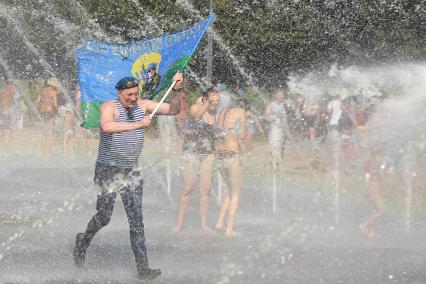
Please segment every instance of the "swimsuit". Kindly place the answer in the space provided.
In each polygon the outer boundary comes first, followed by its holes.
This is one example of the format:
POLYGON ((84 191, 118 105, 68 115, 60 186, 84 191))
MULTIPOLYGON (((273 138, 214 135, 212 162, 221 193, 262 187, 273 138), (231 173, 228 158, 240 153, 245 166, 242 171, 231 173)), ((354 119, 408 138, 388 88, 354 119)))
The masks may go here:
POLYGON ((233 158, 239 154, 233 151, 227 150, 220 150, 216 152, 216 157, 221 160, 225 160, 228 159, 233 158))
POLYGON ((208 156, 214 154, 214 143, 218 136, 220 136, 220 132, 218 128, 212 125, 207 123, 204 119, 199 120, 187 119, 184 123, 183 129, 184 137, 183 150, 185 153, 193 155, 201 161, 205 159, 208 156))
MULTIPOLYGON (((240 156, 237 152, 231 150, 223 149, 225 150, 220 150, 216 151, 216 156, 218 164, 218 167, 222 168, 226 170, 228 167, 230 162, 234 160, 240 156)), ((238 135, 241 132, 242 128, 241 130, 240 120, 236 121, 234 127, 230 128, 225 128, 224 126, 227 116, 229 109, 227 109, 223 115, 223 119, 221 125, 225 135, 225 137, 230 134, 238 135)))

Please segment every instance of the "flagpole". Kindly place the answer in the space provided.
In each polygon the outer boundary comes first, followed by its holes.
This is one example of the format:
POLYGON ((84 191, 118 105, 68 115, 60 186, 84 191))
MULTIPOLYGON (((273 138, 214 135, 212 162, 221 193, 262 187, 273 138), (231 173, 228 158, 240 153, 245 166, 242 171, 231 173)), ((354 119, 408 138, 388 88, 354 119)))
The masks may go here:
MULTIPOLYGON (((212 85, 212 73, 213 67, 212 63, 213 57, 213 29, 212 25, 210 25, 208 31, 208 36, 207 57, 207 65, 206 80, 209 85, 212 85)), ((221 197, 222 191, 222 181, 221 176, 219 171, 217 171, 218 190, 217 199, 219 205, 221 203, 222 195, 221 197)), ((214 9, 213 0, 210 0, 210 15, 214 15, 214 9)))
MULTIPOLYGON (((213 51, 213 29, 212 25, 211 25, 208 30, 208 39, 207 58, 207 68, 206 79, 207 81, 211 86, 212 82, 212 73, 213 65, 212 67, 213 51)), ((213 0, 210 0, 210 14, 212 15, 214 14, 213 7, 213 0)), ((212 22, 214 20, 213 18, 212 22)))
POLYGON ((152 118, 157 111, 160 106, 164 101, 169 94, 171 92, 177 81, 173 81, 171 85, 163 97, 157 105, 154 110, 151 114, 150 117, 152 118))

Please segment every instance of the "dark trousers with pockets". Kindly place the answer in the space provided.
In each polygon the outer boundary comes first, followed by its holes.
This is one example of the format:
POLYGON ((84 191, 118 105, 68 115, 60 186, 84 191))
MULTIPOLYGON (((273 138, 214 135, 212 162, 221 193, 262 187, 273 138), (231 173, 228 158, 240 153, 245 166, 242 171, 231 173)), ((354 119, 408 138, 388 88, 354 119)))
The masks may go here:
POLYGON ((96 165, 94 180, 96 184, 100 185, 102 190, 97 196, 96 213, 88 223, 85 233, 86 248, 89 246, 90 242, 96 233, 110 222, 117 193, 119 193, 123 203, 126 213, 130 228, 130 238, 131 244, 138 270, 148 268, 148 263, 145 242, 143 217, 142 210, 143 184, 143 180, 140 172, 129 168, 125 169, 110 165, 98 163, 96 165))

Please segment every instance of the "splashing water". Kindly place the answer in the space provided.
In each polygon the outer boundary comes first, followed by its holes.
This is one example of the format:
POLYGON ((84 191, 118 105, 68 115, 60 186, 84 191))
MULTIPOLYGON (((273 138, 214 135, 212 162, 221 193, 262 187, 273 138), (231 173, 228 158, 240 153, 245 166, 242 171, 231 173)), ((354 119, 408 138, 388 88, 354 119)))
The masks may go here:
MULTIPOLYGON (((343 214, 340 219, 347 220, 349 225, 330 226, 332 197, 327 179, 313 176, 278 176, 277 215, 271 216, 269 157, 262 151, 247 160, 243 176, 242 208, 239 217, 239 227, 245 235, 235 239, 226 239, 219 235, 207 236, 198 234, 195 229, 190 229, 181 236, 171 236, 169 231, 176 213, 172 202, 166 198, 176 200, 181 188, 180 160, 173 159, 169 174, 161 173, 167 161, 166 155, 149 152, 149 148, 158 146, 155 141, 144 150, 142 171, 146 176, 146 220, 148 249, 152 263, 165 267, 163 282, 186 283, 270 283, 294 282, 307 283, 340 281, 352 275, 354 282, 380 283, 392 279, 425 279, 418 272, 424 268, 423 232, 416 227, 421 242, 403 237, 401 243, 396 237, 377 244, 366 243, 354 233, 352 218, 359 218, 358 198, 342 194, 339 201, 343 214), (169 189, 165 181, 171 175, 177 182, 169 189), (153 197, 157 187, 168 193, 153 197), (361 276, 355 271, 366 271, 361 276), (386 259, 393 259, 391 266, 386 259)), ((1 224, 0 259, 0 282, 133 282, 134 264, 128 242, 128 230, 123 209, 117 204, 119 213, 110 226, 96 239, 88 255, 88 267, 84 270, 73 269, 71 257, 74 235, 94 212, 95 192, 91 185, 93 157, 77 162, 56 157, 46 161, 33 153, 29 155, 2 152, 0 161, 2 184, 9 188, 3 194, 2 207, 19 217, 29 215, 34 217, 19 223, 1 224), (40 176, 41 169, 47 172, 40 176)), ((386 93, 388 100, 377 99, 375 111, 383 123, 365 134, 370 147, 385 145, 388 161, 394 163, 404 175, 408 188, 415 174, 423 172, 420 157, 424 157, 425 93, 426 64, 399 64, 376 67, 342 67, 335 65, 326 71, 291 75, 289 82, 290 93, 319 96, 339 94, 342 98, 357 95, 372 101, 386 93)), ((19 11, 7 15, 8 6, 0 6, 1 16, 6 18, 44 68, 52 75, 54 68, 47 61, 43 51, 33 44, 14 16, 19 11)), ((81 17, 90 28, 83 28, 83 34, 120 42, 123 39, 106 35, 78 1, 72 0, 73 5, 79 9, 81 17)), ((78 29, 50 9, 46 20, 73 39, 79 38, 78 29)), ((217 33, 215 39, 254 88, 254 81, 217 33)), ((0 64, 10 78, 18 77, 11 72, 3 53, 0 53, 0 64)), ((151 26, 161 32, 161 27, 141 9, 141 13, 151 26)), ((199 14, 188 1, 178 1, 195 15, 199 14)), ((413 195, 407 194, 406 207, 410 208, 413 195)), ((188 222, 195 227, 199 220, 190 217, 188 222)), ((416 219, 415 226, 424 226, 423 220, 416 219)), ((217 208, 212 205, 211 216, 216 216, 217 208)), ((406 219, 417 218, 407 210, 406 219)), ((71 49, 75 43, 71 40, 65 43, 71 49)), ((373 117, 368 121, 367 129, 375 122, 373 117)), ((203 78, 192 75, 202 84, 203 78)), ((38 16, 44 15, 44 11, 38 11, 38 16)), ((41 1, 45 7, 49 1, 41 1)))

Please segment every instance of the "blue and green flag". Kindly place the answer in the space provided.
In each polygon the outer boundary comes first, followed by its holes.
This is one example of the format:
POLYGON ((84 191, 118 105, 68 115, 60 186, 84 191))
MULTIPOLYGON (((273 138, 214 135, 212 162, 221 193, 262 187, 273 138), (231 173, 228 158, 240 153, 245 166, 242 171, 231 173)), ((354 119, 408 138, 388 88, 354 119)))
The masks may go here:
POLYGON ((179 70, 181 71, 185 68, 197 46, 212 20, 210 15, 207 19, 183 31, 151 39, 140 40, 122 44, 112 44, 89 40, 85 41, 83 45, 77 49, 78 67, 78 77, 81 94, 81 108, 84 120, 82 127, 87 128, 95 128, 99 126, 99 112, 100 106, 103 102, 116 98, 115 83, 125 76, 131 76, 140 79, 141 95, 148 98, 152 98, 160 91, 171 84, 173 75, 179 70))

